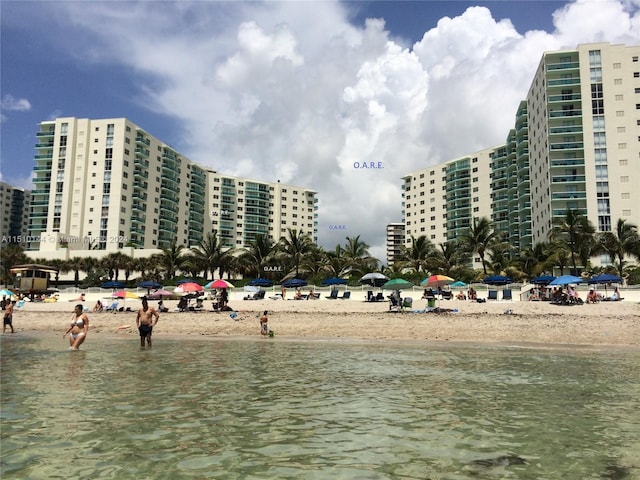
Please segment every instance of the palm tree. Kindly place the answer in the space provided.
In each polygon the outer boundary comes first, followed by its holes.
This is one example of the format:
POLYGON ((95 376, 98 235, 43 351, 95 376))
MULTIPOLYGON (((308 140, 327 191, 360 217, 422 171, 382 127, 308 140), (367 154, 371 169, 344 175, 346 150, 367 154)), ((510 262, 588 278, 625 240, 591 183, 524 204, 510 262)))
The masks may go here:
POLYGON ((577 256, 583 257, 583 267, 587 268, 588 259, 591 254, 591 250, 588 246, 592 244, 595 230, 590 221, 576 210, 567 209, 564 217, 557 219, 550 235, 551 240, 561 239, 566 243, 571 255, 571 262, 573 269, 572 274, 576 275, 578 270, 576 260, 577 256))
POLYGON ((238 258, 238 265, 240 270, 254 277, 262 277, 265 268, 272 260, 276 251, 276 244, 266 235, 256 235, 254 240, 250 241, 246 248, 242 252, 238 258))
POLYGON ((101 264, 107 271, 110 279, 118 281, 120 269, 125 271, 125 281, 128 281, 133 264, 133 258, 118 251, 109 254, 102 259, 101 264))
POLYGON ((451 277, 460 277, 457 273, 466 268, 470 261, 469 255, 461 247, 459 242, 454 240, 443 243, 440 243, 426 259, 426 269, 431 272, 444 274, 451 277))
POLYGON ((480 257, 484 275, 487 275, 487 268, 485 260, 485 254, 495 241, 499 239, 499 234, 493 230, 493 226, 490 220, 485 217, 473 219, 473 226, 470 226, 466 234, 464 234, 461 238, 471 255, 477 253, 480 257))
POLYGON ((345 259, 347 259, 354 273, 359 274, 364 274, 377 268, 378 260, 371 256, 369 252, 370 246, 365 242, 360 240, 360 234, 355 237, 346 237, 346 243, 342 249, 342 254, 345 259))
POLYGON ((599 241, 602 250, 608 254, 613 264, 617 261, 617 267, 620 278, 622 277, 625 264, 624 258, 628 255, 638 255, 640 243, 640 237, 637 226, 623 219, 618 219, 615 232, 604 232, 599 235, 599 241))
POLYGON ((292 261, 295 268, 295 276, 298 277, 300 269, 300 265, 305 255, 311 252, 314 245, 310 235, 307 233, 300 232, 295 229, 290 229, 289 227, 287 236, 280 239, 279 245, 281 254, 290 258, 292 261))
POLYGON ((169 248, 163 249, 159 257, 160 263, 165 273, 167 280, 174 278, 176 275, 176 271, 180 270, 186 259, 182 254, 184 247, 183 245, 178 245, 175 237, 170 244, 169 248))
POLYGON ((416 238, 412 235, 410 238, 410 246, 403 246, 399 259, 399 263, 404 267, 413 269, 414 272, 427 272, 427 267, 428 257, 434 254, 435 248, 430 240, 424 235, 416 238))
POLYGON ((337 245, 333 251, 324 252, 324 258, 322 262, 324 265, 324 271, 328 277, 334 277, 341 278, 347 275, 352 269, 352 261, 344 255, 344 250, 341 245, 337 245))
POLYGON ((80 283, 79 276, 80 271, 85 269, 85 259, 81 257, 75 257, 71 258, 65 262, 65 266, 68 271, 74 271, 74 285, 77 289, 80 283))
POLYGON ((13 266, 28 263, 29 259, 24 252, 23 248, 18 244, 15 243, 4 246, 0 249, 0 261, 2 265, 2 269, 3 283, 7 286, 11 277, 11 273, 10 270, 13 266))
POLYGON ((204 270, 206 279, 209 279, 209 272, 214 280, 215 271, 219 269, 220 278, 222 278, 225 271, 229 270, 231 266, 232 250, 222 251, 222 244, 219 240, 216 232, 209 232, 199 243, 196 247, 192 247, 189 260, 193 262, 200 267, 200 271, 204 270))

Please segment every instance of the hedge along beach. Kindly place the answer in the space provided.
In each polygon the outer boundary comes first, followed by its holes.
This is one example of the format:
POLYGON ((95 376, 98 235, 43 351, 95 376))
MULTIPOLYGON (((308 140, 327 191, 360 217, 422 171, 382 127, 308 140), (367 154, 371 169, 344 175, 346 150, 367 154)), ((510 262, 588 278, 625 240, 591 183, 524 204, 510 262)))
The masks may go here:
MULTIPOLYGON (((459 300, 439 300, 437 307, 458 311, 445 313, 423 312, 427 301, 419 300, 420 292, 413 292, 413 308, 400 313, 391 313, 387 302, 364 302, 364 292, 354 290, 349 300, 328 300, 324 292, 319 300, 274 300, 267 298, 263 300, 242 300, 242 292, 233 292, 229 303, 236 313, 211 311, 211 301, 205 301, 203 312, 176 312, 177 300, 164 300, 170 312, 161 314, 161 321, 154 329, 154 339, 161 341, 162 336, 200 335, 224 337, 260 336, 259 315, 265 310, 269 311, 269 325, 278 338, 318 340, 397 340, 441 342, 500 343, 523 345, 608 346, 640 347, 640 290, 622 290, 623 301, 569 306, 552 305, 546 302, 510 301, 491 301, 484 303, 459 300)), ((46 332, 59 336, 67 327, 75 303, 67 301, 77 298, 76 294, 61 294, 58 303, 27 303, 14 314, 14 327, 17 333, 46 332)), ((123 305, 132 311, 91 313, 97 299, 105 300, 101 295, 88 293, 84 305, 89 308, 90 330, 84 349, 90 349, 92 342, 104 335, 117 335, 137 340, 138 333, 135 324, 136 311, 140 306, 140 300, 127 300, 123 305)))

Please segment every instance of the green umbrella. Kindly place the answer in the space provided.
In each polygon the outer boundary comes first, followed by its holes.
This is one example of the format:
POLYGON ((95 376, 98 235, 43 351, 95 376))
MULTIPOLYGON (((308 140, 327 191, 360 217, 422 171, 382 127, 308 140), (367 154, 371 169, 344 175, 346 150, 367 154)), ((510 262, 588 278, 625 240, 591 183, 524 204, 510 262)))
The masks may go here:
POLYGON ((414 286, 412 283, 401 278, 396 278, 388 281, 382 285, 382 289, 398 290, 405 289, 409 289, 414 286))

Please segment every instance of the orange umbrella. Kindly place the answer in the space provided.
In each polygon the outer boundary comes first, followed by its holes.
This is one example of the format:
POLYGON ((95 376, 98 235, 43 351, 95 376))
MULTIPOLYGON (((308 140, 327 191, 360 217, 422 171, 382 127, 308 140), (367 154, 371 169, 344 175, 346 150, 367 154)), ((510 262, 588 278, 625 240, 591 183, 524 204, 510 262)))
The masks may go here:
POLYGON ((453 282, 454 279, 445 275, 436 274, 429 277, 425 279, 421 282, 421 285, 431 287, 441 287, 448 284, 453 282))

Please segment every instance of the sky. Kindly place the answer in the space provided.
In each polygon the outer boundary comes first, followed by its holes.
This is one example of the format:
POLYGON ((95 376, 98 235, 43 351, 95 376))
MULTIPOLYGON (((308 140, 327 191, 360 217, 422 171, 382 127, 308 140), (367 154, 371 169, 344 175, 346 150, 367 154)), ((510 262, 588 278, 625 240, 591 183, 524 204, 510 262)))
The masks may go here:
POLYGON ((401 177, 412 172, 503 143, 514 123, 518 103, 525 98, 536 68, 544 51, 576 48, 577 44, 599 42, 640 45, 640 0, 510 1, 211 1, 104 1, 0 1, 0 179, 16 187, 30 188, 37 123, 58 117, 101 118, 125 117, 197 163, 226 174, 311 188, 318 192, 318 243, 329 250, 357 235, 371 246, 370 252, 384 264, 386 224, 402 221, 401 177))

